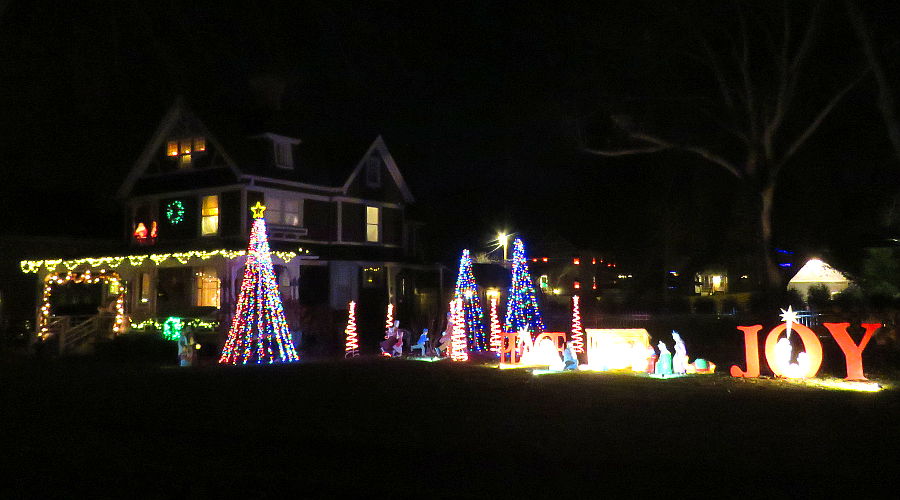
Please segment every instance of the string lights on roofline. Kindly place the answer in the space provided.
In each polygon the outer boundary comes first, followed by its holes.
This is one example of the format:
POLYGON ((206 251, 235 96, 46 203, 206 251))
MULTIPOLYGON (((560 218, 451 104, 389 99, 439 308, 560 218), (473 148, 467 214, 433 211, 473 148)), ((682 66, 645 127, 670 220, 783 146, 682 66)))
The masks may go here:
MULTIPOLYGON (((192 259, 206 260, 218 256, 231 260, 248 255, 246 250, 216 249, 218 250, 193 250, 180 252, 117 256, 91 257, 67 260, 61 259, 31 260, 20 260, 20 268, 24 274, 37 273, 42 267, 49 272, 55 271, 61 266, 67 270, 72 271, 85 265, 91 268, 106 266, 114 269, 125 263, 135 267, 139 267, 149 260, 157 266, 170 259, 174 259, 182 264, 186 264, 192 259)), ((289 263, 296 257, 310 255, 310 250, 301 247, 294 251, 278 251, 270 252, 285 263, 289 263)))

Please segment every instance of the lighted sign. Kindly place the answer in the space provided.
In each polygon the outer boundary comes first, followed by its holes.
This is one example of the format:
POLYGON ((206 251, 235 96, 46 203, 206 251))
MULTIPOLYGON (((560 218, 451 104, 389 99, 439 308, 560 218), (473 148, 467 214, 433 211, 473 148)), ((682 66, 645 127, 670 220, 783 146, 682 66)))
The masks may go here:
POLYGON ((520 332, 505 332, 501 334, 502 339, 499 352, 501 365, 511 365, 544 364, 548 365, 547 346, 552 345, 557 353, 561 353, 565 348, 566 334, 562 332, 542 332, 532 339, 530 332, 522 331, 520 332), (542 354, 531 354, 537 345, 542 354))
MULTIPOLYGON (((777 376, 793 378, 808 378, 815 377, 821 365, 823 356, 822 345, 817 335, 809 328, 801 324, 793 324, 786 322, 773 328, 765 338, 765 357, 771 371, 777 376), (805 349, 797 357, 798 363, 790 363, 790 354, 785 352, 785 341, 779 337, 784 333, 790 332, 789 327, 799 335, 805 349)), ((865 331, 860 342, 856 344, 848 333, 849 323, 823 323, 841 349, 845 357, 847 373, 846 380, 865 380, 862 361, 862 353, 873 335, 882 324, 865 323, 861 324, 865 331)), ((735 365, 729 370, 733 377, 759 377, 760 367, 758 335, 763 325, 736 327, 744 334, 746 371, 735 365)))

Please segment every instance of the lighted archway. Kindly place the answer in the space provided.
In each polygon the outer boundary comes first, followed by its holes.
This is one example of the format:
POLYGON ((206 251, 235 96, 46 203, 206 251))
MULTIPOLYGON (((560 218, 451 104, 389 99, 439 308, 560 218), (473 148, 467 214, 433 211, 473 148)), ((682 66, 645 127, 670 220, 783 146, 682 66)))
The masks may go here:
POLYGON ((45 277, 42 298, 42 304, 39 316, 37 336, 41 339, 46 339, 49 335, 50 302, 52 294, 52 284, 60 285, 72 282, 72 283, 95 284, 101 282, 114 286, 119 291, 115 306, 116 315, 112 330, 114 334, 120 334, 124 329, 125 320, 124 303, 125 291, 118 273, 101 271, 97 274, 92 274, 89 270, 83 273, 70 272, 66 273, 55 273, 49 274, 45 277))

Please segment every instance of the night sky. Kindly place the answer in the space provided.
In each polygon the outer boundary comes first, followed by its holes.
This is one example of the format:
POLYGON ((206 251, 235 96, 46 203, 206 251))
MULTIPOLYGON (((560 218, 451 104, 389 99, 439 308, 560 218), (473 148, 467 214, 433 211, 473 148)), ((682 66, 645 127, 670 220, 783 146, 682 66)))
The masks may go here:
MULTIPOLYGON (((669 124, 689 138, 716 117, 714 83, 690 57, 691 41, 704 35, 722 55, 728 52, 723 41, 735 30, 734 2, 568 2, 352 2, 336 0, 224 7, 220 2, 154 2, 105 0, 60 8, 58 1, 0 2, 0 113, 3 180, 0 192, 0 234, 118 237, 119 207, 110 199, 174 98, 180 94, 211 128, 239 122, 249 127, 272 118, 305 141, 301 148, 344 141, 356 147, 382 133, 417 199, 416 217, 426 222, 432 257, 445 259, 466 247, 483 250, 498 229, 512 230, 533 241, 556 236, 579 246, 647 259, 658 254, 666 241, 689 252, 698 250, 687 242, 716 239, 731 221, 734 183, 726 173, 685 154, 669 153, 606 159, 586 154, 582 147, 611 145, 615 138, 607 123, 611 114, 641 115, 643 123, 669 124)), ((882 216, 896 192, 899 168, 876 106, 877 86, 867 77, 844 98, 819 131, 784 170, 776 201, 776 244, 802 252, 837 251, 891 233, 882 216)), ((789 129, 808 119, 831 93, 867 67, 841 2, 823 3, 824 22, 808 59, 808 77, 801 80, 789 129)), ((892 81, 898 81, 898 16, 887 2, 865 3, 868 19, 892 81)), ((781 12, 782 2, 752 2, 751 25, 760 34, 781 12)), ((808 14, 813 2, 791 2, 794 20, 808 14)), ((728 153, 728 142, 714 144, 728 153)))

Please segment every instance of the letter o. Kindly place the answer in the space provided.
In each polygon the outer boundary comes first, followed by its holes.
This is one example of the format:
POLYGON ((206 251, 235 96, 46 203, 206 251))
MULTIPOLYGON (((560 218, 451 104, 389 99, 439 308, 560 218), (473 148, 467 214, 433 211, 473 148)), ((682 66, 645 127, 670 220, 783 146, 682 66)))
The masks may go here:
MULTIPOLYGON (((822 363, 823 357, 822 345, 815 333, 809 328, 804 325, 796 323, 792 323, 792 331, 800 335, 802 341, 809 360, 809 367, 806 372, 802 375, 805 378, 815 377, 822 363)), ((767 361, 772 372, 777 376, 785 376, 787 367, 777 366, 777 359, 775 355, 776 344, 782 332, 786 330, 787 325, 782 323, 771 330, 766 339, 765 344, 765 353, 767 361)))

